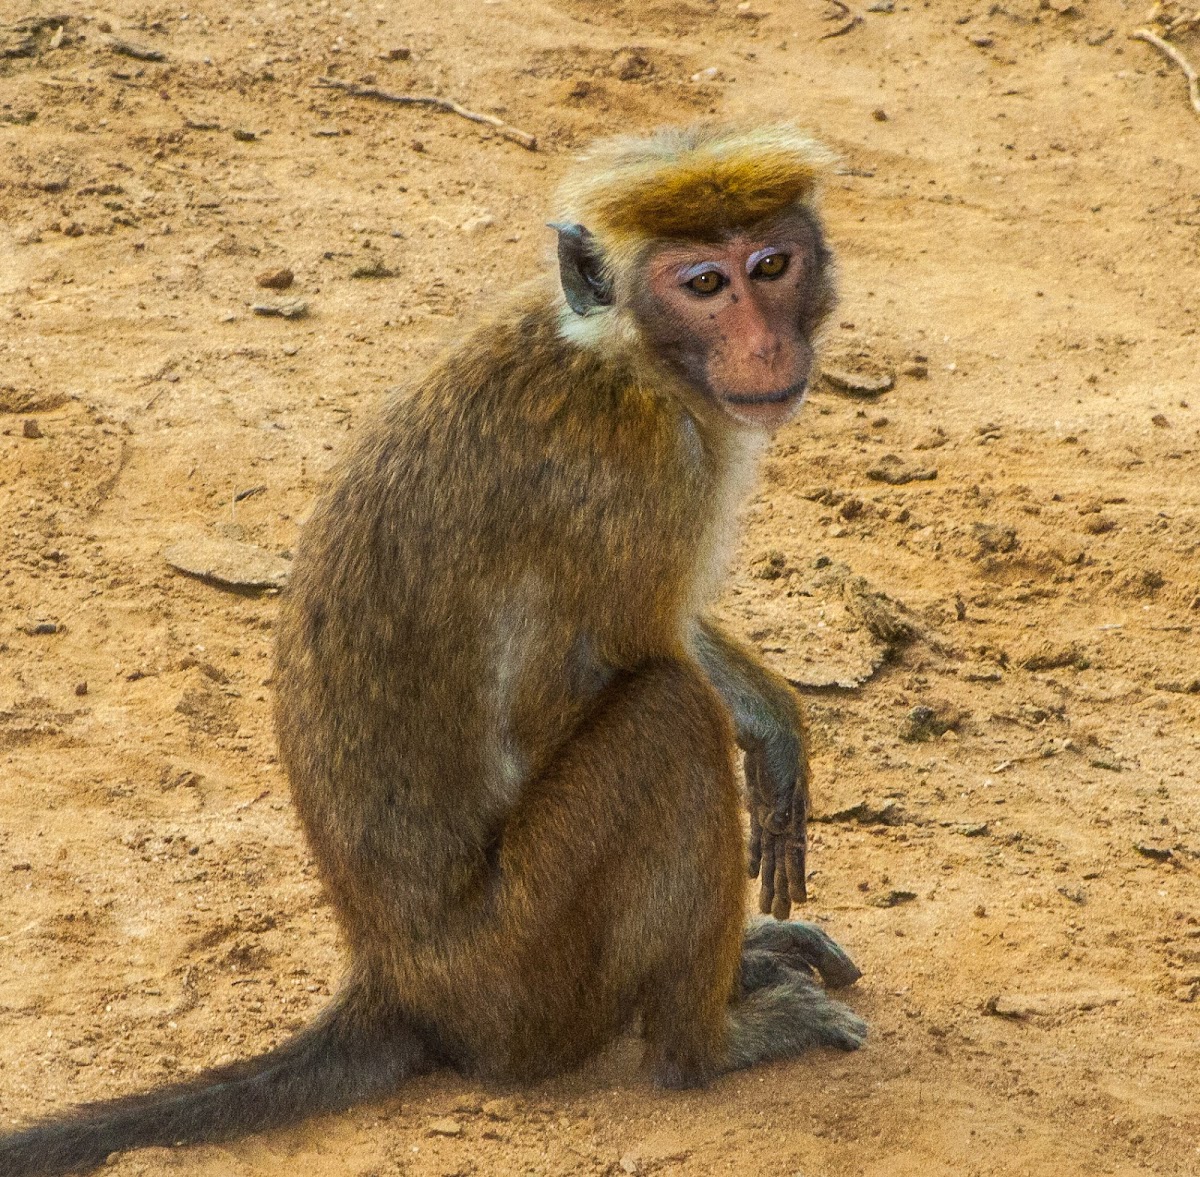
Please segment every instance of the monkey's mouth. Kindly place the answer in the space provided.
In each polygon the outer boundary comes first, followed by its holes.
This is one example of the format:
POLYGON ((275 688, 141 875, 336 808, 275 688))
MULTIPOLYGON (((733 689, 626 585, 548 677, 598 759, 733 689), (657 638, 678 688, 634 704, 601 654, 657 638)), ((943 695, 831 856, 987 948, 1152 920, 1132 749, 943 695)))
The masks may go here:
POLYGON ((777 390, 760 393, 723 393, 720 398, 723 408, 728 415, 745 426, 773 431, 793 418, 803 400, 809 384, 806 380, 777 390))
POLYGON ((758 394, 737 394, 733 393, 725 394, 723 398, 728 404, 741 407, 782 404, 804 395, 807 385, 805 381, 774 392, 758 394))

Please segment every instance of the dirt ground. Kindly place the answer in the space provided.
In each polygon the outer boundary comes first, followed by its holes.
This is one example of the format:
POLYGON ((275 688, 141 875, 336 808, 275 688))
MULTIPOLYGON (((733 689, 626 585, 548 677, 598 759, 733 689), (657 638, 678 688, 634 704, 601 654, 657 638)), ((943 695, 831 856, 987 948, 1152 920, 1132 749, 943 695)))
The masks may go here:
MULTIPOLYGON (((172 570, 162 553, 182 540, 239 538, 286 556, 331 456, 384 389, 407 380, 488 301, 545 262, 551 191, 568 155, 597 134, 712 116, 801 122, 840 153, 825 205, 845 294, 828 342, 830 368, 897 375, 894 388, 870 400, 823 387, 773 445, 721 611, 804 689, 814 741, 816 805, 808 918, 820 919, 866 970, 850 1001, 872 1024, 865 1050, 760 1068, 681 1095, 650 1089, 627 1042, 584 1072, 535 1089, 485 1090, 442 1073, 414 1083, 388 1103, 220 1148, 151 1151, 114 1158, 113 1175, 777 1174, 785 1175, 1200 1174, 1200 288, 1200 132, 1181 71, 1127 33, 1146 22, 1145 0, 950 0, 839 9, 814 0, 488 0, 84 6, 68 0, 1 38, 0 120, 0 1127, 77 1100, 133 1090, 264 1048, 313 1016, 339 978, 339 949, 272 750, 269 667, 277 597, 228 591, 172 570), (538 136, 537 152, 457 116, 314 87, 321 76, 450 97, 538 136), (253 302, 305 301, 305 318, 259 317, 253 302), (255 277, 286 266, 296 274, 290 291, 262 290, 255 277)), ((1196 25, 1175 42, 1200 63, 1196 25)))

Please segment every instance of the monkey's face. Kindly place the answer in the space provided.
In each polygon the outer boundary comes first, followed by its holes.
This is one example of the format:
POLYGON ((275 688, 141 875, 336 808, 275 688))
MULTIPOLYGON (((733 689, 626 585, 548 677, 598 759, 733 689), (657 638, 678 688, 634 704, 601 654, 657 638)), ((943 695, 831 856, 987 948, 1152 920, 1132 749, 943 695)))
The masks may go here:
POLYGON ((646 264, 641 291, 630 301, 651 349, 694 391, 743 425, 773 430, 794 416, 803 400, 813 368, 812 334, 832 307, 832 287, 827 271, 828 257, 817 227, 807 218, 793 217, 772 227, 772 232, 739 235, 717 244, 667 244, 652 252, 646 264))

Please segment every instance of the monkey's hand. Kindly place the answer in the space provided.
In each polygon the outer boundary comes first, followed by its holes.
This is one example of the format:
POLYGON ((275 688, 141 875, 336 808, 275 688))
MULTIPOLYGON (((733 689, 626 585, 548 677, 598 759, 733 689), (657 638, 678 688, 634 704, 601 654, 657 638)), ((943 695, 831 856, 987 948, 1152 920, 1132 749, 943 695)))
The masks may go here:
POLYGON ((792 902, 803 903, 807 900, 806 883, 807 822, 809 805, 806 775, 800 766, 788 781, 782 780, 778 770, 772 771, 771 757, 766 745, 745 752, 744 762, 750 818, 749 872, 751 878, 761 877, 759 903, 760 911, 781 920, 789 918, 792 902))

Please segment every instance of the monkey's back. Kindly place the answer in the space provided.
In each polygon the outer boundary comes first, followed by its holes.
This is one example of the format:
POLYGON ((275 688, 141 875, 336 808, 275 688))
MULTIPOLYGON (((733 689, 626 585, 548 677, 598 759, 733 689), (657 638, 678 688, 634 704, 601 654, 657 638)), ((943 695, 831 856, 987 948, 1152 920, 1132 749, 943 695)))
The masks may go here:
POLYGON ((377 419, 359 432, 304 528, 281 618, 277 645, 276 710, 280 752, 310 844, 344 926, 358 950, 418 951, 431 928, 477 909, 488 886, 488 848, 524 781, 546 764, 580 721, 590 697, 610 673, 656 655, 679 654, 694 550, 701 543, 714 492, 711 458, 671 397, 636 386, 624 359, 599 357, 559 338, 554 307, 537 298, 525 311, 487 324, 441 361, 416 389, 390 399, 377 419))

